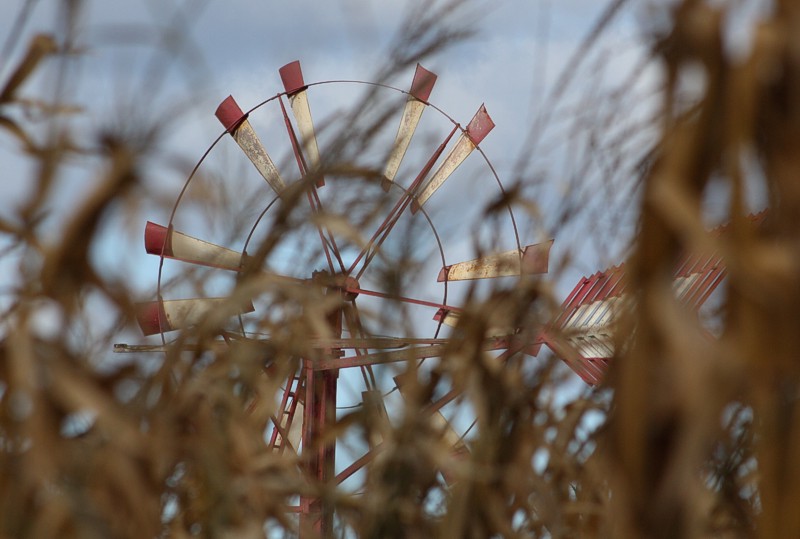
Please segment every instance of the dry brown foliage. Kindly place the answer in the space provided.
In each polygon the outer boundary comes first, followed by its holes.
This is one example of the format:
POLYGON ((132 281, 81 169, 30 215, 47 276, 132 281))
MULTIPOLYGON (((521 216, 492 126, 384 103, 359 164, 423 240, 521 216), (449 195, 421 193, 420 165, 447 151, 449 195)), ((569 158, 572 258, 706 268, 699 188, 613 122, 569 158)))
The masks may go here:
MULTIPOLYGON (((483 293, 472 291, 459 327, 435 366, 404 361, 394 374, 403 379, 405 398, 389 416, 367 403, 343 412, 322 438, 362 447, 382 441, 382 449, 353 488, 313 480, 302 474, 307 456, 272 452, 264 438, 275 405, 271 399, 296 371, 300 358, 318 355, 306 336, 325 334, 330 313, 342 306, 317 287, 277 287, 254 271, 244 273, 232 291, 232 302, 262 294, 283 310, 283 318, 262 321, 259 329, 273 335, 268 346, 218 346, 220 317, 212 317, 156 356, 133 355, 122 361, 108 360, 112 342, 132 325, 134 294, 121 275, 106 271, 92 254, 109 213, 131 211, 146 197, 145 165, 158 141, 158 125, 93 134, 71 130, 65 116, 83 114, 55 92, 42 101, 21 97, 26 80, 49 64, 63 79, 75 52, 69 39, 70 18, 80 2, 64 2, 65 33, 32 38, 18 64, 0 84, 0 128, 31 164, 27 203, 0 222, 6 256, 19 270, 5 297, 0 362, 0 537, 252 537, 296 535, 298 519, 285 508, 302 496, 319 497, 336 511, 334 535, 345 537, 800 537, 800 408, 800 339, 796 310, 800 305, 800 147, 800 6, 779 0, 770 15, 757 23, 747 57, 735 60, 725 52, 727 3, 684 0, 668 10, 666 30, 652 36, 652 54, 667 74, 656 119, 659 141, 642 168, 640 218, 626 277, 637 301, 617 333, 617 353, 608 381, 564 405, 558 395, 565 385, 564 367, 557 359, 514 354, 502 361, 481 351, 481 340, 498 311, 532 338, 557 310, 547 281, 527 280, 483 293), (728 275, 717 316, 721 331, 713 337, 672 296, 670 275, 682 255, 723 252, 728 275), (92 159, 94 176, 85 178, 86 191, 55 233, 41 226, 73 159, 92 159), (449 390, 460 394, 454 406, 475 419, 459 459, 429 404, 449 390), (711 185, 727 185, 728 234, 711 237, 706 209, 711 185), (756 230, 749 224, 748 189, 756 183, 767 192, 769 208, 765 224, 756 230), (682 101, 681 82, 690 70, 704 81, 689 107, 682 101), (102 304, 106 322, 98 333, 86 308, 102 304), (33 128, 19 119, 39 117, 33 128)), ((300 209, 304 193, 296 189, 272 221, 273 229, 248 251, 254 268, 311 216, 300 209)), ((399 52, 386 76, 470 33, 424 20, 414 43, 399 52)), ((373 183, 381 174, 350 161, 387 119, 378 113, 363 139, 352 135, 323 173, 373 183)), ((320 223, 360 242, 354 214, 366 221, 384 209, 380 197, 348 201, 342 214, 324 216, 320 223)), ((414 241, 399 244, 384 275, 388 290, 403 292, 414 241)), ((491 227, 505 203, 532 209, 523 185, 504 200, 490 200, 480 218, 491 227)), ((411 313, 401 308, 381 314, 402 330, 412 331, 411 313)), ((201 272, 163 286, 206 287, 201 272)))

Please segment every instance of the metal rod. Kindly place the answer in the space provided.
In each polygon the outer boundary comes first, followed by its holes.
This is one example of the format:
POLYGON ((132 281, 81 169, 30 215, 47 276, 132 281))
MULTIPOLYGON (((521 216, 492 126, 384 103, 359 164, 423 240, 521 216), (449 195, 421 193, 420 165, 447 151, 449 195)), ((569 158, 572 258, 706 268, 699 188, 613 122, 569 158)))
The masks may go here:
POLYGON ((390 294, 353 287, 345 287, 343 291, 347 292, 372 296, 386 299, 390 299, 413 304, 440 309, 444 309, 451 312, 462 312, 463 308, 460 308, 439 303, 426 301, 393 294, 390 294))
POLYGON ((348 270, 348 274, 352 273, 361 259, 366 256, 366 259, 362 267, 357 274, 356 279, 360 278, 363 274, 370 262, 397 222, 405 209, 409 206, 417 189, 434 165, 455 133, 459 130, 459 125, 456 124, 446 138, 434 152, 426 164, 417 176, 407 191, 396 204, 385 220, 379 227, 373 235, 367 245, 358 255, 348 270))

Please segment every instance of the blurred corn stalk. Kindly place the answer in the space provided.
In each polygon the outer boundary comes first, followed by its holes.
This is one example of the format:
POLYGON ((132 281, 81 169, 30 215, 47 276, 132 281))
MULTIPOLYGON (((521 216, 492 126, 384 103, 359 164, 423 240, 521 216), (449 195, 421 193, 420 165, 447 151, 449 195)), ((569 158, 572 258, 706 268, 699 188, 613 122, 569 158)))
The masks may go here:
MULTIPOLYGON (((572 433, 584 410, 603 403, 577 406, 564 417, 546 388, 554 382, 548 368, 526 369, 519 356, 507 359, 507 368, 481 353, 479 343, 489 322, 479 302, 467 323, 464 342, 456 341, 438 373, 428 379, 417 379, 415 365, 409 365, 411 396, 398 426, 362 410, 342 418, 329 436, 382 437, 388 449, 368 474, 364 492, 354 495, 301 476, 302 458, 275 454, 264 441, 265 426, 275 409, 269 398, 294 374, 290 344, 272 351, 274 369, 265 377, 262 358, 243 350, 216 353, 202 348, 215 334, 212 326, 193 335, 201 344, 188 352, 175 345, 154 365, 143 358, 111 366, 105 358, 111 341, 87 342, 74 332, 86 313, 87 298, 101 295, 115 331, 127 326, 132 311, 130 293, 125 284, 107 276, 89 256, 109 212, 127 204, 140 185, 147 143, 121 132, 105 132, 78 147, 62 114, 78 112, 60 102, 61 88, 54 87, 50 104, 21 97, 21 88, 50 61, 56 61, 57 86, 70 76, 68 36, 36 36, 0 92, 0 127, 20 143, 20 152, 34 164, 29 196, 11 219, 0 224, 18 254, 19 268, 3 318, 3 341, 0 350, 0 537, 260 537, 266 532, 294 535, 298 527, 285 507, 302 495, 323 496, 334 501, 341 533, 376 537, 542 534, 563 520, 578 519, 579 509, 561 507, 575 495, 569 454, 577 454, 572 433), (452 461, 453 451, 426 407, 446 379, 465 394, 464 401, 476 403, 478 449, 462 460, 452 461), (54 233, 45 234, 40 226, 64 178, 64 164, 77 155, 90 155, 99 165, 80 199, 54 233), (16 119, 20 109, 38 111, 30 129, 16 119), (440 475, 444 469, 455 488, 444 486, 440 475), (51 317, 51 329, 43 331, 42 313, 51 317)), ((425 54, 468 34, 441 28, 424 18, 416 36, 425 54)), ((531 311, 537 290, 504 291, 509 315, 537 326, 531 311)), ((315 310, 307 309, 305 318, 284 321, 282 329, 290 336, 311 334, 315 310)), ((77 17, 81 2, 65 3, 66 27, 77 17)), ((413 62, 419 56, 401 48, 400 61, 413 62)), ((318 298, 308 293, 297 300, 309 302, 318 298)))
MULTIPOLYGON (((90 295, 102 296, 115 331, 129 325, 132 299, 124 283, 107 277, 89 256, 107 213, 126 203, 142 182, 145 143, 114 132, 100 133, 98 147, 79 149, 61 115, 74 109, 55 104, 41 108, 45 137, 40 143, 6 111, 34 105, 19 98, 19 90, 50 55, 68 73, 62 39, 38 36, 3 88, 0 120, 36 167, 28 200, 2 228, 21 253, 19 275, 5 313, 0 358, 0 537, 262 537, 265 533, 294 535, 298 526, 285 507, 302 495, 325 497, 337 510, 337 535, 375 537, 572 536, 598 528, 606 486, 593 463, 593 441, 582 425, 585 415, 607 409, 607 396, 590 394, 564 410, 553 392, 565 375, 553 360, 532 364, 530 357, 515 353, 501 359, 484 354, 480 343, 498 311, 535 335, 548 294, 535 281, 496 290, 486 301, 475 300, 464 314, 459 338, 453 339, 438 368, 423 375, 411 361, 400 375, 408 379, 406 405, 393 425, 367 408, 343 415, 326 436, 384 440, 385 449, 367 471, 362 492, 352 493, 302 476, 303 456, 275 454, 265 441, 265 427, 276 406, 269 400, 294 373, 298 336, 311 334, 321 312, 309 306, 300 318, 283 320, 280 329, 288 340, 270 351, 274 368, 265 376, 263 351, 243 349, 220 351, 205 347, 218 333, 211 323, 191 335, 200 345, 181 349, 181 339, 157 363, 141 358, 111 366, 105 358, 111 339, 87 343, 74 333, 90 295), (38 227, 62 178, 64 162, 87 151, 100 163, 87 191, 51 238, 38 227), (453 441, 431 407, 432 396, 450 390, 459 393, 458 401, 474 418, 476 424, 455 455, 453 441), (45 311, 56 317, 55 329, 43 332, 41 315, 45 311)), ((420 39, 425 55, 466 33, 444 31, 426 19, 420 39)), ((309 292, 291 299, 308 305, 320 299, 309 292)), ((487 200, 486 220, 491 221, 500 209, 487 200)))
POLYGON ((747 56, 737 61, 726 51, 731 5, 687 0, 673 6, 669 32, 656 40, 654 49, 667 74, 662 107, 662 133, 655 161, 644 180, 640 230, 627 277, 637 296, 636 307, 618 335, 634 335, 626 344, 620 343, 611 383, 615 393, 608 433, 602 440, 613 493, 610 513, 616 537, 795 537, 800 535, 800 517, 794 508, 800 500, 799 424, 800 355, 797 327, 800 302, 798 224, 800 204, 800 85, 800 57, 797 53, 800 18, 797 2, 777 1, 767 18, 756 22, 747 56), (714 251, 723 253, 729 276, 720 315, 724 328, 719 338, 712 338, 672 297, 669 274, 685 253, 702 255, 714 251), (723 182, 730 193, 727 210, 730 232, 713 239, 706 231, 705 203, 712 184, 723 182), (748 222, 748 190, 755 184, 767 192, 769 211, 765 224, 755 230, 748 222), (689 108, 679 106, 681 81, 693 73, 703 80, 699 97, 689 108))
MULTIPOLYGON (((22 87, 51 61, 68 73, 66 46, 57 45, 55 37, 40 34, 32 39, 24 56, 0 87, 0 128, 19 143, 21 152, 34 166, 27 200, 0 228, 11 244, 4 253, 19 256, 19 274, 10 280, 3 316, 3 342, 0 348, 0 537, 156 537, 169 531, 177 537, 196 529, 200 520, 207 536, 222 536, 226 533, 254 533, 270 517, 285 521, 282 500, 300 487, 293 467, 275 464, 276 460, 259 442, 263 428, 247 411, 248 392, 234 389, 236 382, 228 377, 229 364, 203 372, 184 385, 175 384, 169 367, 148 373, 134 362, 109 369, 96 353, 98 343, 82 341, 76 334, 87 297, 98 293, 109 301, 109 318, 117 317, 116 331, 124 324, 131 306, 127 290, 118 282, 105 278, 89 257, 104 216, 138 184, 142 148, 134 141, 108 134, 100 137, 99 146, 83 140, 101 165, 81 200, 66 216, 54 239, 39 228, 57 188, 64 180, 64 163, 85 152, 70 141, 72 134, 62 115, 80 112, 56 99, 48 102, 22 97, 22 87), (42 331, 43 315, 55 316, 55 329, 42 331), (29 129, 15 118, 37 118, 29 129), (179 516, 170 507, 182 507, 179 516)), ((79 6, 74 2, 68 17, 74 17, 79 6)))
MULTIPOLYGON (((131 302, 123 285, 106 280, 87 257, 104 213, 140 183, 140 147, 122 138, 105 137, 98 152, 104 166, 94 189, 73 212, 53 245, 41 240, 35 229, 63 159, 77 150, 57 128, 42 146, 7 111, 33 104, 20 99, 19 88, 47 57, 61 50, 52 38, 38 36, 0 91, 0 125, 37 164, 36 189, 16 221, 3 221, 0 226, 25 252, 22 276, 5 316, 0 363, 0 537, 260 537, 267 529, 292 535, 297 529, 284 507, 303 493, 324 496, 336 505, 339 535, 369 537, 798 537, 800 522, 795 506, 800 499, 797 336, 799 187, 800 94, 797 43, 800 8, 783 1, 757 29, 747 59, 734 62, 724 51, 726 5, 688 0, 674 6, 668 35, 658 37, 654 51, 668 75, 663 95, 660 143, 644 180, 640 231, 628 272, 635 308, 619 332, 618 353, 607 387, 587 391, 564 409, 555 396, 564 379, 556 361, 533 362, 519 353, 499 360, 482 354, 480 344, 496 307, 535 333, 552 298, 538 282, 496 290, 485 301, 475 301, 463 316, 461 337, 453 341, 439 366, 424 376, 410 363, 405 407, 394 424, 365 409, 342 415, 330 435, 382 439, 386 448, 366 473, 363 491, 355 494, 302 478, 298 458, 274 454, 264 443, 264 425, 272 409, 254 404, 292 376, 289 349, 273 351, 284 366, 267 377, 251 353, 169 352, 155 370, 134 362, 105 372, 88 347, 70 338, 68 321, 47 337, 37 332, 36 313, 45 304, 69 321, 81 316, 82 299, 93 290, 109 298, 123 327, 131 302), (672 297, 671 272, 683 255, 723 252, 728 273, 719 339, 710 337, 672 297), (455 388, 476 422, 458 459, 428 407, 433 395, 455 388), (711 238, 703 209, 711 181, 729 185, 729 233, 711 238), (749 225, 746 190, 753 165, 762 172, 770 206, 767 222, 756 231, 749 225), (687 70, 704 74, 701 95, 689 108, 680 106, 679 83, 687 70), (607 414, 612 418, 599 435, 592 432, 607 414)), ((42 114, 58 116, 63 109, 47 105, 42 114)))

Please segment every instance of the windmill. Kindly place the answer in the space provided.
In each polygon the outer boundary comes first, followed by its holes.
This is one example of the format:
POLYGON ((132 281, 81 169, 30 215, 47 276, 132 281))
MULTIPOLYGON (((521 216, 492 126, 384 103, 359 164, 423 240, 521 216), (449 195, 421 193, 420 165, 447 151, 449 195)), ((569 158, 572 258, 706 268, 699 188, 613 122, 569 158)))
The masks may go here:
MULTIPOLYGON (((180 191, 166 223, 146 223, 145 250, 160 259, 155 300, 139 305, 138 322, 145 335, 160 336, 161 344, 137 346, 119 345, 118 351, 168 351, 175 348, 209 352, 240 349, 261 360, 266 378, 288 372, 276 395, 258 395, 249 402, 253 409, 274 409, 265 426, 265 441, 276 453, 302 454, 306 476, 321 484, 342 484, 380 455, 382 442, 374 439, 359 457, 343 458, 328 433, 336 421, 343 384, 361 400, 355 406, 383 409, 384 398, 395 390, 405 395, 405 382, 387 369, 400 361, 417 365, 440 358, 451 343, 446 327, 456 325, 464 309, 450 299, 455 285, 491 279, 521 278, 546 272, 551 242, 523 244, 509 196, 480 145, 495 125, 483 105, 464 127, 428 100, 438 77, 418 64, 409 90, 364 81, 305 82, 299 61, 280 68, 284 90, 245 111, 232 96, 225 99, 215 113, 225 130, 204 153, 180 191), (238 171, 243 183, 235 186, 237 207, 213 226, 189 210, 192 189, 200 190, 199 200, 214 181, 229 182, 232 178, 215 172, 217 155, 227 156, 235 149, 251 163, 238 171), (468 210, 454 204, 484 205, 498 199, 505 237, 476 243, 472 256, 452 260, 469 242, 449 248, 440 225, 465 229, 459 221, 468 210), (312 101, 327 90, 353 98, 361 88, 367 93, 355 114, 342 117, 344 130, 324 139, 330 128, 317 129, 311 114, 312 101), (177 276, 186 271, 196 272, 194 289, 170 286, 168 268, 177 276), (249 217, 253 224, 237 238, 224 225, 249 217), (380 138, 380 127, 387 119, 400 120, 393 139, 380 138), (437 141, 415 135, 426 119, 433 120, 437 141), (274 161, 272 148, 281 144, 290 151, 289 163, 274 161), (235 246, 227 246, 195 232, 196 228, 216 233, 235 246), (424 165, 411 169, 405 157, 415 152, 424 165), (381 111, 377 95, 388 95, 390 104, 381 111), (347 155, 353 139, 362 141, 354 155, 347 155), (480 173, 470 175, 468 164, 480 164, 480 173), (358 124, 371 111, 375 121, 358 124), (371 163, 363 166, 354 163, 358 157, 371 163), (221 283, 219 274, 234 276, 221 283), (432 210, 437 203, 446 211, 432 210)), ((500 360, 510 354, 539 351, 530 329, 504 324, 487 330, 480 347, 500 360)), ((333 528, 333 508, 317 495, 305 495, 289 510, 300 513, 300 535, 329 536, 333 528)), ((468 450, 463 436, 442 411, 459 393, 454 390, 433 400, 425 409, 455 454, 468 450)))
MULTIPOLYGON (((603 380, 615 351, 615 324, 623 311, 632 307, 634 297, 625 277, 626 267, 624 263, 582 278, 563 302, 560 313, 543 333, 540 342, 544 343, 589 385, 596 385, 603 380)), ((672 274, 672 287, 677 301, 689 312, 698 315, 708 300, 725 279, 726 269, 722 252, 718 250, 713 252, 684 254, 679 260, 672 274)), ((759 227, 767 216, 766 210, 747 217, 751 226, 759 227)), ((718 238, 726 233, 727 225, 723 225, 708 231, 709 238, 718 238)))

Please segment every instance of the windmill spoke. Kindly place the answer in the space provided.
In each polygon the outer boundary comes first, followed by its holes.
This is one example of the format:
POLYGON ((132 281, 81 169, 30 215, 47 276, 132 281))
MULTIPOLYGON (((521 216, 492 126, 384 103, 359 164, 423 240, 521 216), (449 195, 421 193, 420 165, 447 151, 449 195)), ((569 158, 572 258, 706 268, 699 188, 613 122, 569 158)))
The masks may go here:
POLYGON ((412 347, 388 352, 384 351, 354 356, 339 358, 325 358, 314 362, 314 369, 321 371, 381 364, 435 357, 440 357, 444 352, 446 348, 446 344, 436 344, 431 345, 412 347))
MULTIPOLYGON (((246 254, 193 237, 169 227, 165 227, 148 221, 145 228, 145 248, 147 253, 188 263, 206 266, 214 268, 239 272, 245 269, 250 258, 246 254)), ((302 279, 283 275, 262 269, 253 279, 262 287, 268 287, 298 285, 307 285, 312 279, 302 279)))
MULTIPOLYGON (((461 312, 452 312, 445 309, 440 309, 434 317, 434 320, 439 321, 448 326, 456 328, 461 318, 461 312)), ((508 336, 517 333, 518 328, 506 326, 491 326, 486 330, 485 337, 488 338, 508 336)))
POLYGON ((292 374, 288 380, 283 392, 278 410, 279 416, 271 418, 274 426, 270 438, 270 447, 282 453, 287 446, 295 453, 299 453, 301 440, 302 426, 294 421, 296 416, 302 418, 304 414, 304 402, 301 398, 305 376, 305 369, 299 369, 299 371, 292 374))
MULTIPOLYGON (((335 237, 330 228, 321 224, 317 223, 317 227, 321 242, 328 262, 329 268, 332 274, 337 272, 331 256, 331 252, 336 260, 341 271, 345 272, 345 266, 336 242, 335 237)), ((313 212, 318 215, 322 214, 324 210, 316 189, 313 185, 307 193, 308 200, 313 212)))
POLYGON ((399 295, 379 292, 358 287, 346 286, 342 288, 346 292, 356 294, 361 294, 386 299, 435 308, 440 309, 444 309, 449 311, 458 312, 462 310, 460 307, 450 306, 444 304, 417 299, 399 295))
POLYGON ((386 240, 405 209, 412 203, 412 195, 433 167, 436 162, 459 127, 455 126, 445 139, 433 153, 426 164, 412 183, 410 187, 397 202, 384 221, 374 233, 365 247, 356 258, 348 270, 348 273, 352 273, 362 258, 366 258, 356 277, 360 278, 384 241, 386 240))
MULTIPOLYGON (((327 358, 319 359, 314 362, 314 369, 323 371, 382 364, 439 357, 448 351, 449 340, 432 340, 430 344, 411 346, 398 350, 374 352, 367 354, 337 358, 327 358)), ((538 345, 514 335, 488 336, 482 341, 481 350, 490 351, 502 350, 512 352, 520 351, 530 355, 537 355, 533 351, 538 349, 538 345)))
MULTIPOLYGON (((355 336, 362 339, 366 336, 363 326, 358 308, 354 296, 349 306, 345 305, 343 310, 344 322, 351 336, 355 336)), ((378 386, 371 365, 366 365, 361 367, 361 371, 365 385, 369 389, 373 389, 378 386)), ((356 356, 368 354, 368 350, 370 343, 366 342, 361 346, 354 347, 356 356)))

